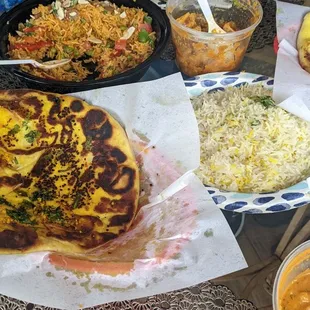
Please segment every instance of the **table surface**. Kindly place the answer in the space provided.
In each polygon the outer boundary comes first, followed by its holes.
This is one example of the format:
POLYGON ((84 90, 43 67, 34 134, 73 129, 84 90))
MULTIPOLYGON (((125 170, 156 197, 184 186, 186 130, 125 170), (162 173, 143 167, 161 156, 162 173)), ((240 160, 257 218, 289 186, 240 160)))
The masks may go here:
MULTIPOLYGON (((189 289, 171 293, 143 299, 134 303, 112 304, 95 308, 98 309, 186 309, 216 309, 220 310, 229 309, 254 309, 263 307, 267 310, 266 305, 271 302, 271 297, 267 295, 262 299, 257 291, 251 298, 255 306, 244 300, 237 300, 246 284, 239 281, 232 283, 220 283, 227 285, 231 290, 223 286, 214 286, 209 281, 189 289), (205 300, 202 299, 205 293, 205 300), (219 301, 219 305, 214 301, 219 301), (150 306, 152 302, 155 306, 150 306), (194 304, 196 307, 192 308, 194 304), (235 295, 231 292, 234 291, 235 295)), ((247 261, 250 266, 269 256, 272 252, 283 235, 288 223, 292 217, 295 211, 288 211, 283 213, 258 215, 246 215, 241 233, 237 239, 247 261)), ((240 69, 248 72, 270 76, 274 76, 275 66, 275 57, 271 46, 267 46, 260 50, 255 50, 245 56, 240 69)), ((141 81, 148 81, 160 78, 175 73, 179 71, 174 61, 170 61, 158 59, 151 66, 141 81)), ((37 306, 10 299, 0 295, 0 304, 6 307, 2 309, 46 309, 43 307, 37 306)), ((240 216, 231 212, 225 214, 233 230, 236 231, 240 223, 240 216)))

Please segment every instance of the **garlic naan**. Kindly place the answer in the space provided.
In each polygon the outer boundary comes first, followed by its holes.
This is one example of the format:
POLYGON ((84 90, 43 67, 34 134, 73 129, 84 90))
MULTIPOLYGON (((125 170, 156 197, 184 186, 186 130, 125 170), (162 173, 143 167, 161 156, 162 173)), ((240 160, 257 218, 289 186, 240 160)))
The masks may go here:
POLYGON ((125 132, 119 123, 103 109, 90 105, 79 99, 69 96, 25 90, 0 91, 0 253, 21 253, 48 250, 66 253, 83 253, 108 241, 117 237, 129 228, 137 211, 139 191, 139 170, 125 132))

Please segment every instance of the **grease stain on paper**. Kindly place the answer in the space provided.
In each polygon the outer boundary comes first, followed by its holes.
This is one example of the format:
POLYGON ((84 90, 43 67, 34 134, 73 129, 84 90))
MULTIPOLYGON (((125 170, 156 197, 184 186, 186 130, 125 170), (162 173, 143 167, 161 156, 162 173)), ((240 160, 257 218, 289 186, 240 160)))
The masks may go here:
POLYGON ((213 237, 214 234, 212 229, 208 229, 204 232, 204 236, 208 238, 211 237, 213 237))
POLYGON ((89 278, 87 281, 80 283, 81 288, 82 287, 86 290, 87 294, 91 293, 91 289, 89 287, 91 281, 89 278))
POLYGON ((134 283, 125 288, 118 288, 106 285, 104 285, 100 283, 97 283, 93 285, 92 288, 101 291, 99 292, 103 292, 105 290, 110 290, 116 292, 127 292, 125 291, 133 289, 137 288, 137 285, 134 283))

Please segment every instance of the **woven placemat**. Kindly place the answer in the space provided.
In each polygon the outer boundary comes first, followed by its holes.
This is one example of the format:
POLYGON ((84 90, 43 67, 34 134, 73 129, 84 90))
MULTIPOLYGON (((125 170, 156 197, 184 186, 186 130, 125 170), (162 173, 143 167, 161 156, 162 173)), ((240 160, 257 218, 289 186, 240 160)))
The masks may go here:
MULTIPOLYGON (((133 300, 127 300, 119 302, 114 302, 98 306, 87 308, 84 310, 257 310, 257 307, 253 305, 250 301, 242 299, 238 299, 230 289, 222 285, 214 285, 209 282, 204 282, 204 283, 184 289, 172 292, 152 296, 133 300)), ((57 310, 56 308, 46 307, 29 303, 2 295, 0 295, 0 310, 57 310)))

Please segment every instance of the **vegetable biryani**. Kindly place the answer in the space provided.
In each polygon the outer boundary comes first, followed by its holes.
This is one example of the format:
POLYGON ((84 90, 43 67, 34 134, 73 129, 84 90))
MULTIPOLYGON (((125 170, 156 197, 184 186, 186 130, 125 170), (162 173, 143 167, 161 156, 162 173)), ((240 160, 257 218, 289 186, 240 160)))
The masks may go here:
POLYGON ((47 6, 40 5, 32 10, 31 18, 24 23, 20 23, 15 35, 9 35, 9 56, 14 59, 23 59, 30 58, 39 61, 71 59, 70 63, 54 69, 44 70, 27 65, 22 66, 23 70, 31 74, 44 78, 68 81, 81 81, 88 78, 100 79, 110 77, 135 67, 149 57, 153 52, 156 38, 152 28, 152 18, 141 9, 118 6, 108 1, 64 0, 58 0, 47 6))
POLYGON ((206 93, 192 99, 199 125, 201 144, 201 165, 197 172, 204 184, 231 191, 261 193, 275 191, 286 188, 307 178, 310 174, 310 124, 276 106, 270 96, 271 92, 260 86, 248 86, 239 88, 229 88, 225 91, 210 94, 206 93))

